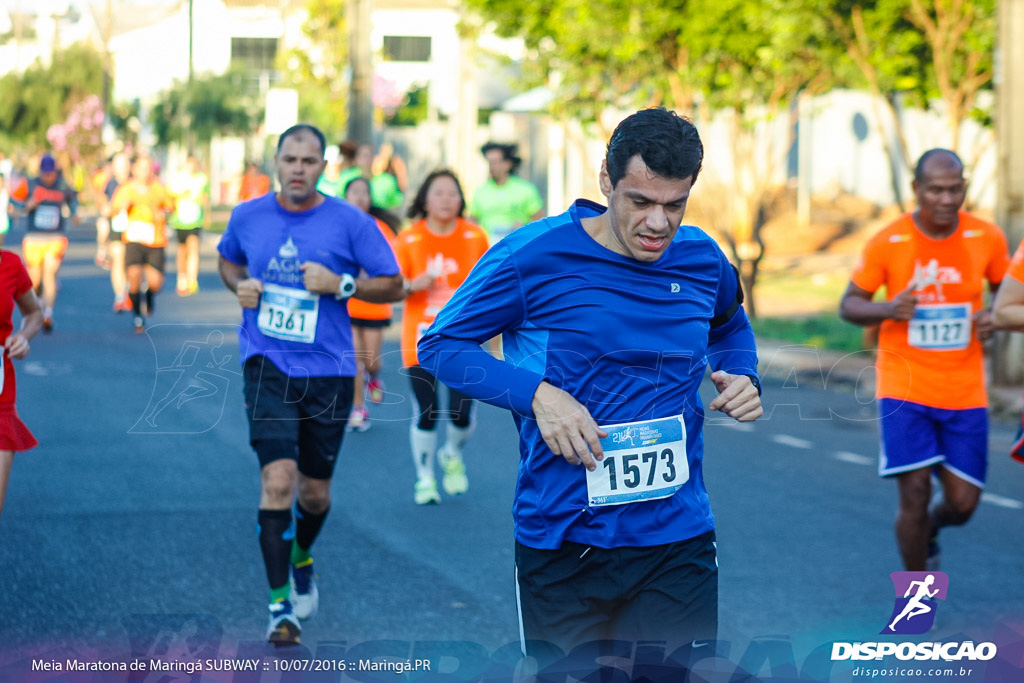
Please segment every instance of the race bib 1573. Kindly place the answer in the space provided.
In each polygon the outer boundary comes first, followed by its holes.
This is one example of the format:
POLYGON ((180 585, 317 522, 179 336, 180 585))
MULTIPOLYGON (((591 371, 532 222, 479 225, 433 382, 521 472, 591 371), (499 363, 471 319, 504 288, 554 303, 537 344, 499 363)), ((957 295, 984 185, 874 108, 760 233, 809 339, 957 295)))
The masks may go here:
POLYGON ((601 427, 609 435, 601 441, 604 457, 594 472, 586 471, 589 506, 610 506, 668 497, 674 494, 689 478, 686 444, 686 427, 681 415, 667 418, 601 427))

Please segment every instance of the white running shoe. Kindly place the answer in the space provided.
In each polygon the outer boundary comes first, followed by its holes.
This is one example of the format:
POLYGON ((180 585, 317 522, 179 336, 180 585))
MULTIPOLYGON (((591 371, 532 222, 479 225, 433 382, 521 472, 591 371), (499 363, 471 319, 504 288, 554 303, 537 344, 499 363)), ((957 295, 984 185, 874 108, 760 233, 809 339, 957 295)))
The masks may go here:
POLYGON ((311 557, 307 562, 299 566, 292 566, 291 579, 291 590, 290 599, 295 616, 302 620, 312 619, 318 611, 319 594, 315 574, 313 570, 313 561, 311 557))
POLYGON ((442 466, 444 473, 442 481, 442 485, 447 494, 452 495, 458 495, 466 493, 468 489, 468 479, 466 473, 466 468, 461 456, 442 448, 438 455, 438 458, 442 466))
POLYGON ((441 500, 437 487, 435 479, 431 477, 424 477, 417 480, 415 487, 414 500, 417 505, 440 504, 441 500))
POLYGON ((269 604, 269 611, 270 617, 267 632, 267 640, 272 644, 278 646, 294 645, 300 642, 301 627, 288 600, 269 604))

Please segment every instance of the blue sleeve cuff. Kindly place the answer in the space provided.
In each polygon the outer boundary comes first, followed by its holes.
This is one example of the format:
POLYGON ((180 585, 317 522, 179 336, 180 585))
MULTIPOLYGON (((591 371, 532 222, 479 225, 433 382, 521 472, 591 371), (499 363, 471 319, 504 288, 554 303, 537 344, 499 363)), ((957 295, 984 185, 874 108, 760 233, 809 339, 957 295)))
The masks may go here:
POLYGON ((442 335, 429 333, 420 340, 417 350, 420 365, 448 386, 474 399, 512 411, 523 417, 532 417, 532 401, 538 385, 545 379, 542 375, 512 365, 496 358, 474 342, 446 337, 442 335))

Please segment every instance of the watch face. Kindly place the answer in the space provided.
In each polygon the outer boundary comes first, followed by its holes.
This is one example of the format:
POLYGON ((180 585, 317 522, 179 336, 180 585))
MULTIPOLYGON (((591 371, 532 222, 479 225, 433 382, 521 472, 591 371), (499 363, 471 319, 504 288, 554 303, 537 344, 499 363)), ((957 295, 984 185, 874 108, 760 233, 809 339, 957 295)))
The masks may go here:
POLYGON ((354 280, 351 275, 346 274, 342 276, 342 279, 339 286, 339 291, 342 296, 351 296, 356 291, 356 285, 354 280))

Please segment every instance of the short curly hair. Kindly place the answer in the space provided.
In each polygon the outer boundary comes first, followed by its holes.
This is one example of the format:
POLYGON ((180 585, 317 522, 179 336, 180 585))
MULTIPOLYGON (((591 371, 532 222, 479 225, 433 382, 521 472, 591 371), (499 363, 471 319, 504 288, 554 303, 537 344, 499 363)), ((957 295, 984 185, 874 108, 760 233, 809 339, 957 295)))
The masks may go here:
POLYGON ((694 183, 701 169, 703 157, 703 146, 696 128, 690 120, 662 107, 639 110, 620 122, 613 133, 607 146, 606 159, 608 174, 613 187, 624 177, 628 164, 634 156, 639 155, 648 168, 655 173, 666 178, 680 179, 689 177, 694 183))

